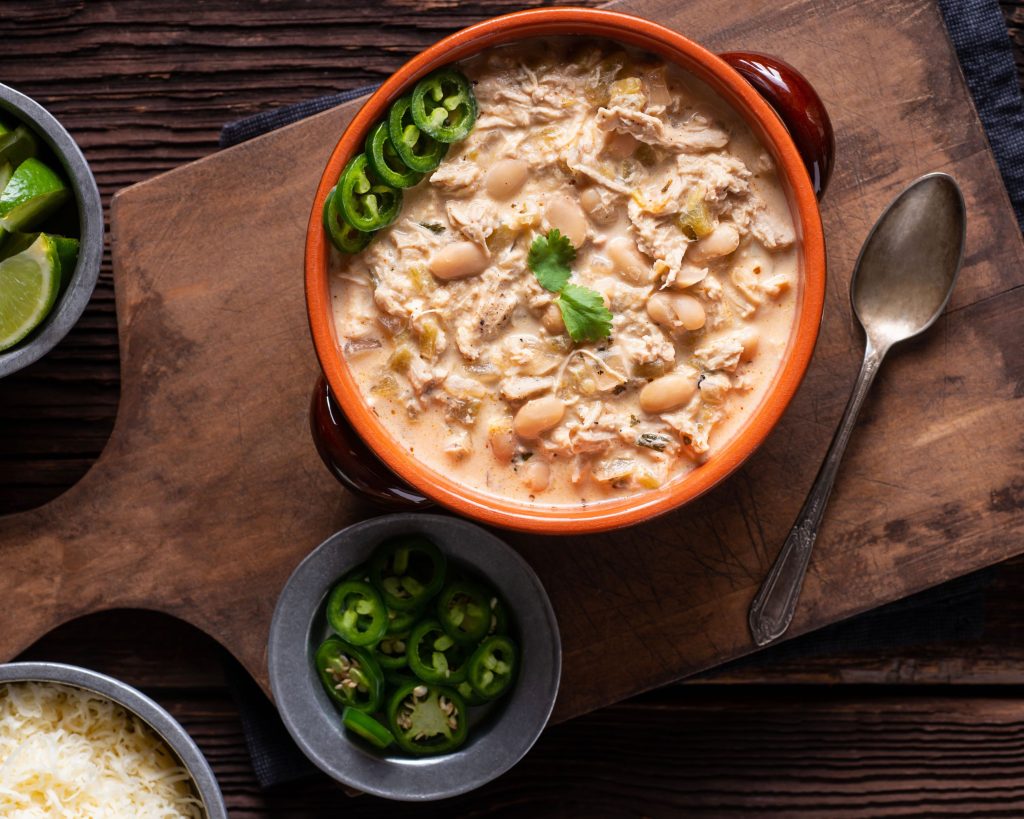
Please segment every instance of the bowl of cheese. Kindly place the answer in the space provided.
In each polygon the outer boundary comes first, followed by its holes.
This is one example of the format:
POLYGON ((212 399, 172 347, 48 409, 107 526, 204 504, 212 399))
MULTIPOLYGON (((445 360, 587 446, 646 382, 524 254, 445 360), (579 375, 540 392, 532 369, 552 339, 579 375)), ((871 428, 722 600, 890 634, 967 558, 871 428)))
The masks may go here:
POLYGON ((33 662, 0 665, 0 816, 17 819, 40 816, 67 817, 163 817, 167 819, 227 819, 227 815, 221 792, 211 769, 195 742, 171 715, 151 699, 119 680, 84 668, 56 663, 33 662))

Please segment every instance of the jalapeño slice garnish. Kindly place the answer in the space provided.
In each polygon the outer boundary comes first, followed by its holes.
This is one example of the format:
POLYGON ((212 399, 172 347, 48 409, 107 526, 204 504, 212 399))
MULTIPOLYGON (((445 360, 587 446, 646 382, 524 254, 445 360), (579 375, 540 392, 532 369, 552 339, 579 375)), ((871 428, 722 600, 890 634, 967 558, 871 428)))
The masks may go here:
POLYGON ((411 99, 411 110, 413 121, 420 130, 439 142, 450 144, 464 139, 472 129, 477 117, 477 102, 468 79, 456 69, 444 68, 421 80, 414 88, 411 99))

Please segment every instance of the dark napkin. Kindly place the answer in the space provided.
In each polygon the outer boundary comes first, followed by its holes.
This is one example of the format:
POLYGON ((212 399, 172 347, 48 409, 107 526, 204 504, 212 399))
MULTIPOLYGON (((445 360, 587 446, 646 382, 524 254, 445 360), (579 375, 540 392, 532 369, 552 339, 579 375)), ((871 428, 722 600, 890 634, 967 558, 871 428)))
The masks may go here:
POLYGON ((1024 231, 1024 105, 1012 47, 1004 17, 996 0, 939 0, 939 4, 980 119, 984 127, 1015 211, 1020 226, 1024 231))
MULTIPOLYGON (((771 648, 732 665, 769 663, 773 660, 829 656, 836 653, 877 652, 920 645, 967 641, 981 637, 985 623, 985 600, 992 573, 987 570, 958 579, 811 634, 771 648)), ((1024 108, 1006 24, 996 0, 938 0, 976 106, 1022 228, 1024 224, 1024 108)), ((314 769, 290 739, 275 709, 247 674, 232 661, 226 676, 239 709, 256 776, 263 787, 284 783, 312 773, 314 769)), ((229 147, 374 91, 373 85, 278 108, 227 124, 221 132, 220 147, 229 147)))

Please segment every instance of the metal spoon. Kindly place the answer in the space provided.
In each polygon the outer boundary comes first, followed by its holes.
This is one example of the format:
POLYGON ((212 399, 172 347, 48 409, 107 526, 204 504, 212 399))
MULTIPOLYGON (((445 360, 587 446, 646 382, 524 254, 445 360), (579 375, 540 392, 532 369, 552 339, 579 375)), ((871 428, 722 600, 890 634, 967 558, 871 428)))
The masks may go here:
POLYGON ((933 324, 948 302, 962 262, 966 228, 965 205, 961 191, 953 178, 941 172, 921 176, 894 200, 875 223, 861 251, 851 280, 851 300, 854 311, 866 334, 866 350, 861 370, 837 431, 808 496, 777 559, 753 601, 749 613, 749 626, 756 644, 763 646, 782 636, 792 621, 811 553, 840 464, 861 407, 890 346, 920 334, 933 324))

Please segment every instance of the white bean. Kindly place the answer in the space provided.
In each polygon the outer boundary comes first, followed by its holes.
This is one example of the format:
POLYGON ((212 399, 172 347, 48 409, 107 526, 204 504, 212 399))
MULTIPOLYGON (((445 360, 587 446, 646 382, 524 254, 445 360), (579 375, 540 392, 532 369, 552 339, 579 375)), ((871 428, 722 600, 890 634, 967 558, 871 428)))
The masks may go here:
POLYGON ((556 304, 552 303, 546 309, 541 318, 541 323, 547 331, 553 335, 559 335, 565 333, 566 329, 560 308, 556 304))
POLYGON ((675 324, 677 317, 671 303, 670 297, 664 293, 658 292, 651 296, 646 303, 646 309, 651 319, 656 323, 664 326, 671 327, 675 324))
POLYGON ((639 401, 641 409, 648 413, 661 413, 686 404, 693 396, 696 391, 696 379, 681 373, 672 373, 656 379, 647 384, 640 392, 639 401))
POLYGON ((609 241, 606 248, 607 255, 617 269, 633 282, 641 282, 646 281, 650 278, 651 266, 640 253, 634 241, 627 236, 618 236, 609 241))
POLYGON ((439 279, 448 280, 464 278, 476 275, 484 271, 488 267, 489 259, 484 250, 478 245, 472 242, 462 241, 449 244, 439 250, 432 258, 429 263, 430 272, 439 279))
POLYGON ((693 331, 703 327, 706 320, 706 314, 703 306, 699 300, 692 296, 685 294, 680 294, 673 297, 673 307, 681 325, 687 330, 693 331))
POLYGON ((511 429, 504 427, 495 427, 490 431, 489 438, 489 443, 495 458, 502 462, 510 462, 515 452, 515 443, 511 429))
POLYGON ((602 200, 601 196, 596 188, 590 187, 583 191, 580 196, 580 202, 582 207, 588 214, 592 214, 601 206, 602 200))
POLYGON ((697 330, 704 326, 706 319, 705 311, 700 301, 692 296, 684 294, 659 292, 651 296, 646 303, 647 311, 652 320, 661 325, 671 328, 682 328, 688 330, 697 330))
POLYGON ((550 199, 545 210, 545 216, 550 228, 556 228, 576 247, 580 247, 586 239, 587 231, 587 222, 586 217, 579 203, 565 195, 558 195, 550 199))
POLYGON ((740 339, 743 349, 741 355, 741 361, 751 362, 756 355, 759 341, 759 333, 754 327, 746 327, 742 333, 740 339))
POLYGON ((685 289, 704 280, 709 272, 707 268, 692 264, 684 261, 672 282, 672 286, 677 289, 685 289))
POLYGON ((694 245, 688 256, 692 261, 699 262, 722 257, 730 254, 735 251, 739 243, 739 233, 734 225, 727 223, 720 223, 710 234, 699 241, 694 245))
POLYGON ((614 222, 617 216, 615 207, 610 202, 606 203, 596 187, 591 187, 584 190, 580 195, 580 204, 591 220, 603 224, 614 222))
POLYGON ((540 492, 544 490, 548 487, 550 479, 550 468, 548 464, 541 460, 531 460, 527 465, 524 471, 524 480, 527 486, 534 492, 540 492))
POLYGON ((528 401, 519 409, 514 418, 513 427, 517 435, 523 438, 534 438, 549 429, 557 425, 564 415, 564 405, 561 400, 554 396, 549 395, 528 401))
POLYGON ((485 182, 485 187, 489 195, 495 199, 504 200, 515 194, 524 184, 528 176, 529 166, 525 161, 517 159, 506 159, 496 162, 488 171, 485 182))

